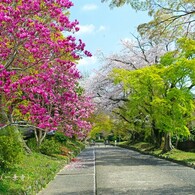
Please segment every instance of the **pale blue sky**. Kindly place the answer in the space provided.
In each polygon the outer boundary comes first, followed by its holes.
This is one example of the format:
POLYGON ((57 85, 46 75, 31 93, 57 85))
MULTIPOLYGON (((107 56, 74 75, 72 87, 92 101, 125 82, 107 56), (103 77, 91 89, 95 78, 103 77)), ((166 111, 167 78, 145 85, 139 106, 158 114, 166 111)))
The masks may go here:
POLYGON ((70 9, 71 15, 71 20, 77 19, 80 24, 80 31, 74 35, 78 38, 81 38, 86 45, 86 49, 90 51, 94 56, 90 59, 85 59, 81 60, 78 66, 81 72, 93 72, 95 68, 96 70, 100 67, 102 63, 98 61, 97 56, 97 52, 100 51, 107 55, 115 52, 120 51, 121 47, 120 42, 123 39, 128 39, 132 38, 131 33, 136 34, 136 26, 149 20, 149 18, 146 13, 133 11, 129 5, 118 8, 110 9, 107 3, 101 3, 101 0, 72 0, 74 6, 70 9))

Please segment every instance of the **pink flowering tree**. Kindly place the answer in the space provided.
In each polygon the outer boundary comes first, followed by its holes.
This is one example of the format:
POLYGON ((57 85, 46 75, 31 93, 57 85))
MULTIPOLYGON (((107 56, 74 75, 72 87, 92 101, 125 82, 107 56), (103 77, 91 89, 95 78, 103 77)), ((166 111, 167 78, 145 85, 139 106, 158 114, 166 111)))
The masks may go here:
POLYGON ((75 62, 80 59, 82 55, 91 56, 89 52, 84 49, 85 45, 81 40, 77 41, 71 34, 79 30, 77 26, 78 20, 71 22, 68 17, 69 13, 68 10, 73 4, 68 0, 24 0, 20 1, 16 0, 4 0, 0 5, 0 90, 0 111, 5 120, 0 123, 12 123, 18 119, 27 119, 31 125, 35 127, 35 134, 39 145, 48 131, 59 128, 69 136, 77 135, 80 138, 84 137, 91 127, 87 120, 93 109, 89 99, 84 94, 78 95, 76 90, 80 76, 76 66, 75 62), (62 36, 66 33, 66 37, 62 36))

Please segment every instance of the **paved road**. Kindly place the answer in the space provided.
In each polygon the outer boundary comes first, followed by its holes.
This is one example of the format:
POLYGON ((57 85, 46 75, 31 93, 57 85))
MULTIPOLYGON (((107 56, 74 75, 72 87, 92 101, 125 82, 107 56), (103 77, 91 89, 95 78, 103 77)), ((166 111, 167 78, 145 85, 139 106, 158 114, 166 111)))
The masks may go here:
POLYGON ((46 188, 46 189, 42 190, 38 195, 92 195, 96 194, 95 177, 95 148, 91 147, 90 148, 86 148, 77 158, 68 165, 65 166, 56 176, 54 180, 50 182, 46 188))
POLYGON ((144 155, 134 151, 111 146, 105 146, 99 146, 88 148, 83 151, 76 161, 67 166, 56 176, 55 180, 50 183, 46 189, 42 191, 39 195, 106 195, 159 195, 163 194, 176 195, 195 195, 195 169, 176 164, 171 162, 156 158, 149 155, 144 155))
POLYGON ((115 195, 125 195, 123 194, 132 195, 154 195, 169 194, 186 195, 195 194, 195 170, 191 168, 186 167, 167 161, 153 157, 149 155, 144 155, 137 152, 125 149, 119 148, 108 147, 106 148, 96 148, 96 162, 97 194, 100 195, 115 195))

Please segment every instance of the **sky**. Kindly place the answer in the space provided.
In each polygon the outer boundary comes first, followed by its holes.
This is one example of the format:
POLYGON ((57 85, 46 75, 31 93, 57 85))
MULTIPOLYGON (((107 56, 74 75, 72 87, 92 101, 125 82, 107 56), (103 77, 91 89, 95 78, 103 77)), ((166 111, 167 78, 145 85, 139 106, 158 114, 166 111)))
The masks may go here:
POLYGON ((150 21, 147 13, 141 12, 137 12, 131 8, 129 4, 119 8, 110 9, 108 3, 101 3, 101 0, 72 0, 74 6, 70 10, 70 19, 73 20, 77 19, 79 22, 80 31, 74 34, 75 37, 82 40, 86 45, 86 49, 91 52, 93 56, 90 58, 85 58, 81 59, 78 65, 78 69, 85 74, 89 74, 99 69, 103 63, 98 58, 99 54, 102 53, 106 56, 120 51, 122 47, 121 46, 121 40, 127 39, 131 39, 132 37, 131 33, 137 35, 136 27, 140 24, 150 21))

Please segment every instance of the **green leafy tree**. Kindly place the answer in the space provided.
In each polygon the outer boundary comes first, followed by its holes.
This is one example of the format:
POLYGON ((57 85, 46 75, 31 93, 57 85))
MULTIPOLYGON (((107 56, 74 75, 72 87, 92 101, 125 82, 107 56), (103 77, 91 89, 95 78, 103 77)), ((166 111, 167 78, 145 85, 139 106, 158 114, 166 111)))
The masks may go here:
POLYGON ((171 136, 176 135, 186 136, 190 134, 188 127, 189 122, 192 120, 192 114, 194 110, 193 90, 192 90, 195 84, 195 70, 194 65, 195 61, 194 57, 194 40, 182 39, 178 41, 179 50, 165 54, 161 59, 161 63, 159 64, 132 71, 121 69, 115 69, 112 75, 115 79, 115 83, 122 83, 124 90, 129 91, 129 101, 123 106, 123 110, 128 118, 128 121, 132 123, 136 129, 138 121, 143 129, 146 126, 150 126, 152 131, 148 133, 158 142, 162 137, 160 136, 164 135, 164 150, 167 151, 172 149, 171 140, 171 136))
POLYGON ((134 135, 139 134, 144 130, 145 137, 151 136, 154 143, 158 144, 160 139, 159 136, 159 131, 156 126, 155 120, 152 118, 153 112, 153 108, 150 103, 152 102, 155 96, 159 96, 162 92, 163 82, 159 75, 160 69, 154 66, 149 66, 151 67, 147 67, 133 71, 129 71, 122 69, 115 69, 114 74, 117 82, 122 82, 125 90, 129 92, 129 101, 123 105, 122 110, 121 108, 120 113, 129 123, 129 127, 134 134, 134 135))
POLYGON ((109 115, 107 115, 104 113, 97 113, 99 114, 95 114, 91 119, 92 123, 93 121, 93 126, 91 131, 89 135, 91 138, 96 139, 97 137, 97 136, 101 135, 105 140, 111 132, 113 127, 112 121, 109 115))

